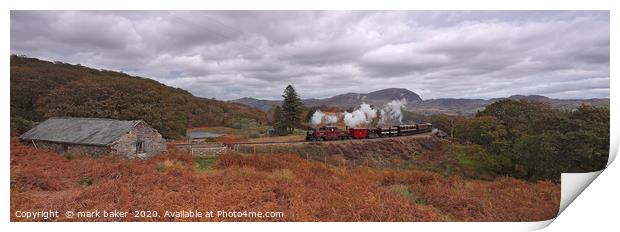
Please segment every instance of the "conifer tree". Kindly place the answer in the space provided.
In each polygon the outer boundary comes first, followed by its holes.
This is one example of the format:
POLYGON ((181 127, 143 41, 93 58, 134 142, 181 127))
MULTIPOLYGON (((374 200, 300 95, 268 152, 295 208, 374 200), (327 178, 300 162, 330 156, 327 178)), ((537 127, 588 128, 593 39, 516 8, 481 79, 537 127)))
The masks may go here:
POLYGON ((303 105, 298 95, 292 85, 288 85, 285 89, 282 96, 284 99, 282 105, 282 113, 284 118, 284 122, 286 126, 288 133, 289 134, 293 133, 294 129, 301 125, 301 118, 300 116, 303 110, 303 105))

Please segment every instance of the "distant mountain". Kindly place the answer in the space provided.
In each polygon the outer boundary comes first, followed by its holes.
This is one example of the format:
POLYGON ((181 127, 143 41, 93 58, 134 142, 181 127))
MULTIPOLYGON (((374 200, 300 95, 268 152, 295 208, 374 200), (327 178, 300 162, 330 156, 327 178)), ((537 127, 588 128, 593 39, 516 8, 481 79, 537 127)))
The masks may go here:
POLYGON ((438 99, 431 99, 425 100, 415 105, 408 105, 408 110, 419 113, 428 115, 441 113, 448 114, 469 115, 474 113, 478 110, 482 109, 487 105, 491 104, 493 101, 482 99, 473 99, 451 98, 442 98, 438 99))
POLYGON ((371 103, 373 102, 377 102, 377 105, 394 100, 400 100, 405 99, 409 103, 415 104, 416 103, 422 102, 422 98, 417 94, 407 89, 401 88, 388 88, 390 89, 385 89, 369 93, 365 95, 367 101, 371 103))
MULTIPOLYGON (((539 95, 513 95, 506 98, 480 99, 450 98, 429 99, 424 100, 417 94, 407 89, 401 88, 389 88, 367 93, 348 93, 322 99, 301 99, 306 107, 312 107, 324 105, 343 109, 354 108, 364 102, 376 106, 381 106, 393 100, 400 100, 405 99, 407 102, 407 110, 412 112, 429 115, 439 113, 465 115, 471 115, 490 104, 503 99, 540 101, 548 103, 555 107, 565 109, 573 109, 582 104, 586 104, 605 107, 609 107, 609 99, 554 99, 539 95)), ((265 111, 269 110, 273 104, 280 104, 280 101, 255 99, 247 97, 231 101, 238 103, 247 105, 259 108, 265 111)))
POLYGON ((419 104, 415 105, 408 105, 408 110, 419 113, 426 114, 444 113, 445 114, 471 115, 482 109, 488 105, 504 99, 538 101, 547 103, 554 107, 568 110, 577 108, 582 104, 592 105, 598 107, 609 107, 609 99, 604 98, 584 99, 554 99, 539 95, 513 95, 506 98, 478 99, 466 99, 446 98, 425 100, 419 104))
POLYGON ((268 111, 273 105, 274 104, 280 104, 280 102, 279 101, 265 100, 257 99, 255 98, 245 97, 243 98, 237 99, 230 102, 238 103, 258 108, 264 111, 268 111))
MULTIPOLYGON (((401 88, 389 88, 367 93, 348 93, 334 96, 329 98, 321 99, 302 99, 303 104, 307 107, 312 107, 324 105, 329 106, 333 106, 341 108, 353 108, 358 106, 362 103, 367 103, 372 105, 381 106, 393 100, 400 100, 404 99, 409 103, 416 104, 423 101, 422 100, 419 95, 409 90, 401 88)), ((231 102, 239 103, 259 108, 267 112, 271 108, 273 104, 280 104, 280 101, 272 100, 264 100, 246 97, 240 99, 232 100, 231 102)))
POLYGON ((549 98, 544 96, 538 95, 513 95, 509 97, 508 98, 508 99, 515 100, 524 100, 537 101, 541 101, 546 102, 551 100, 553 100, 549 98))

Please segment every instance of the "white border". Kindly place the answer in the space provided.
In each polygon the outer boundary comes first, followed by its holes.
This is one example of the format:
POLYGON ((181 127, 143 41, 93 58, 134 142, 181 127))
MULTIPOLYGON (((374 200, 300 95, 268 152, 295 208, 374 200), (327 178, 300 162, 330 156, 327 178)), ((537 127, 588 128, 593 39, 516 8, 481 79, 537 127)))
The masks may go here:
MULTIPOLYGON (((596 0, 547 0, 543 1, 529 0, 466 0, 398 1, 346 0, 337 1, 319 0, 302 2, 279 0, 269 0, 253 1, 249 0, 203 1, 178 0, 168 1, 157 0, 147 1, 127 1, 119 0, 97 1, 60 0, 50 1, 21 0, 1 3, 3 7, 2 15, 3 27, 2 47, 6 55, 1 58, 4 77, 1 84, 2 109, 9 109, 9 90, 10 18, 9 9, 16 9, 64 10, 68 9, 77 10, 95 9, 106 10, 186 10, 209 9, 275 9, 279 10, 294 9, 368 10, 535 10, 611 10, 611 25, 618 25, 618 8, 614 1, 596 0)), ((534 223, 357 223, 207 223, 191 223, 187 224, 171 223, 100 223, 95 226, 91 223, 10 223, 10 226, 45 231, 52 229, 99 230, 119 229, 130 230, 175 230, 182 224, 184 230, 204 230, 206 225, 208 230, 229 230, 231 226, 240 230, 287 230, 305 228, 315 230, 319 229, 350 230, 370 230, 374 231, 419 229, 426 230, 465 230, 486 231, 536 229, 551 222, 534 223)), ((600 180, 594 181, 591 188, 586 190, 582 199, 578 198, 575 204, 566 209, 567 218, 565 221, 562 214, 548 229, 574 229, 576 225, 588 225, 588 228, 593 229, 592 225, 617 227, 618 221, 601 215, 616 215, 617 209, 601 207, 611 205, 618 206, 618 200, 598 197, 603 196, 612 197, 618 194, 618 167, 602 172, 600 180), (594 221, 584 222, 584 218, 594 221)), ((611 158, 616 156, 618 144, 618 136, 617 123, 613 118, 618 115, 618 105, 614 99, 618 99, 618 83, 611 77, 611 139, 612 147, 611 158)), ((8 154, 9 150, 9 111, 4 111, 1 116, 3 133, 0 138, 0 142, 4 148, 6 157, 2 170, 5 175, 4 179, 8 180, 9 168, 8 154)), ((9 184, 7 180, 2 185, 3 201, 0 216, 6 223, 9 219, 9 184)), ((618 49, 612 42, 611 63, 611 74, 617 73, 617 67, 620 67, 617 59, 618 49)), ((617 39, 617 28, 611 26, 611 37, 617 39)))

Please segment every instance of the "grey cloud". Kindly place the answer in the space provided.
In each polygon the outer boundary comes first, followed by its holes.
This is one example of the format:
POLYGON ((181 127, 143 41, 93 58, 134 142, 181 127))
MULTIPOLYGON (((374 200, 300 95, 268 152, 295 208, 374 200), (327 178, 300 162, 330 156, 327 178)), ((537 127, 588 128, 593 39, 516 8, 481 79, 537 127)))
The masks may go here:
POLYGON ((198 96, 228 100, 245 96, 278 99, 286 84, 294 84, 303 98, 320 98, 348 92, 367 92, 390 87, 404 87, 420 94, 424 99, 447 97, 468 98, 472 97, 485 98, 502 97, 513 94, 538 94, 561 98, 609 97, 609 11, 11 11, 11 52, 51 60, 56 60, 129 73, 155 79, 165 84, 186 89, 198 96))

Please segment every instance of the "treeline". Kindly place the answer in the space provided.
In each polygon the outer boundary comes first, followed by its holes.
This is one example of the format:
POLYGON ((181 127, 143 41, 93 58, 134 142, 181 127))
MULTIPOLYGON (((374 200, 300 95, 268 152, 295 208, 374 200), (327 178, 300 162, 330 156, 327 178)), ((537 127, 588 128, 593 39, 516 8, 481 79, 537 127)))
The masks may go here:
POLYGON ((58 62, 54 63, 37 59, 12 55, 10 84, 11 92, 11 127, 16 133, 21 133, 30 128, 33 122, 41 121, 54 116, 89 117, 111 118, 125 120, 133 120, 140 119, 144 120, 163 134, 166 138, 180 138, 184 136, 188 127, 203 126, 217 126, 233 124, 241 120, 252 120, 263 124, 267 119, 266 114, 258 109, 234 103, 196 97, 184 90, 167 86, 153 80, 132 76, 118 72, 94 69, 78 65, 74 65, 58 62))
POLYGON ((546 179, 559 181, 561 172, 589 172, 599 170, 606 166, 609 151, 610 127, 610 113, 608 108, 596 108, 586 105, 581 105, 577 110, 566 111, 553 108, 547 104, 541 102, 522 100, 518 101, 510 100, 502 100, 488 106, 473 117, 469 118, 441 115, 432 116, 431 121, 435 127, 444 131, 459 143, 451 147, 451 155, 464 164, 475 166, 479 174, 484 172, 488 174, 510 176, 528 180, 541 180, 546 179))

